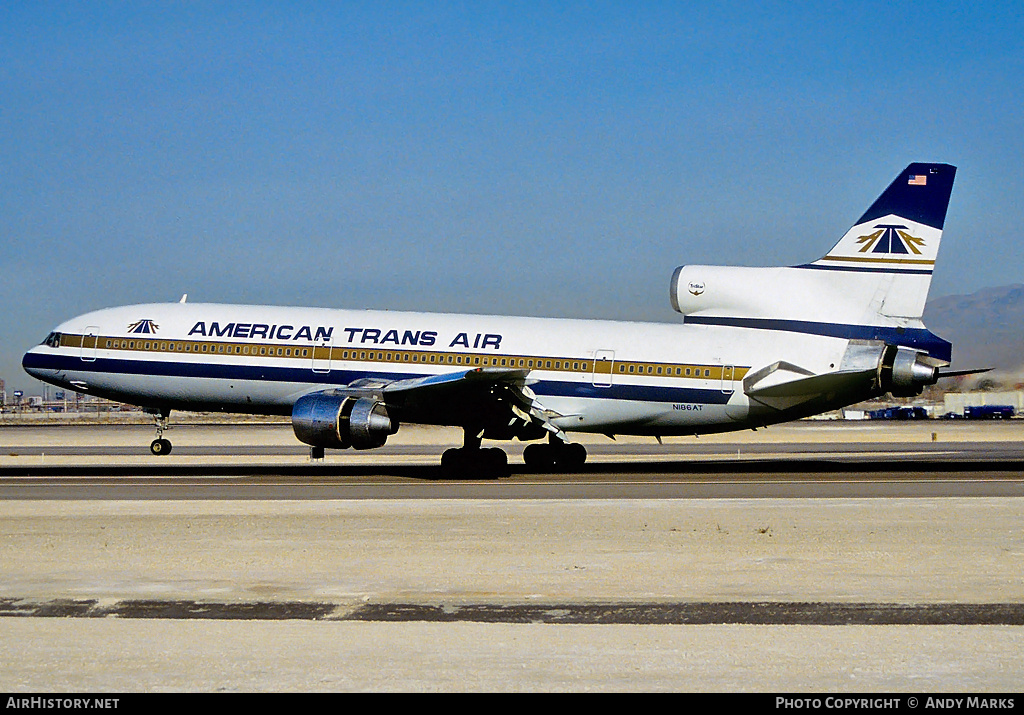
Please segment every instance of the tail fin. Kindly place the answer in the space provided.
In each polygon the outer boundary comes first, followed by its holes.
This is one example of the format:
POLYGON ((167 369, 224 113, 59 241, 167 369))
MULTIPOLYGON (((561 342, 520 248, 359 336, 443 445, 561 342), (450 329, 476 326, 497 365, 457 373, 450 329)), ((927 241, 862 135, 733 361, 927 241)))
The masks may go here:
POLYGON ((888 278, 881 282, 872 301, 879 315, 920 320, 926 302, 956 171, 955 167, 945 164, 911 163, 890 185, 857 222, 824 257, 804 267, 840 272, 872 273, 888 278))
POLYGON ((956 170, 952 165, 912 163, 900 174, 826 256, 812 263, 786 268, 754 268, 711 266, 682 266, 674 272, 671 288, 672 306, 685 316, 685 323, 803 332, 855 339, 875 340, 925 351, 938 361, 950 361, 951 345, 925 330, 922 319, 956 170))

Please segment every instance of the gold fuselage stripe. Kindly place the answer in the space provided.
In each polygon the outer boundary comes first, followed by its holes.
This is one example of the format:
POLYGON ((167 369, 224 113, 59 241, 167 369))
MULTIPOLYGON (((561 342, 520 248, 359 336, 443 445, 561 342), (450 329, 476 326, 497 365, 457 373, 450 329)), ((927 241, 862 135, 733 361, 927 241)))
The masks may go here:
POLYGON ((923 265, 935 265, 935 260, 919 259, 899 259, 889 258, 841 256, 826 255, 822 260, 856 262, 896 264, 923 265))
POLYGON ((558 372, 583 373, 593 372, 600 375, 671 377, 685 379, 740 380, 747 374, 748 367, 696 364, 608 360, 604 359, 514 355, 415 350, 386 350, 378 348, 356 348, 332 346, 291 346, 278 344, 115 337, 68 334, 60 334, 60 346, 92 350, 114 350, 141 353, 176 354, 207 356, 255 357, 260 359, 309 360, 314 370, 318 361, 325 366, 327 361, 356 362, 381 364, 442 366, 455 368, 496 367, 519 368, 558 372))

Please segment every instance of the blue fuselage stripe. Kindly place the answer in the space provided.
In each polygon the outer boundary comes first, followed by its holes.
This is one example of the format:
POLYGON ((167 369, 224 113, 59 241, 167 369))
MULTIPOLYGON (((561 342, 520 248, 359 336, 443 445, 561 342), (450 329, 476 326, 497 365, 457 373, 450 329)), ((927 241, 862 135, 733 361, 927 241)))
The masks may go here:
POLYGON ((881 341, 889 344, 917 348, 940 360, 951 362, 952 345, 926 329, 918 328, 903 328, 829 323, 806 321, 751 318, 737 318, 710 316, 690 316, 685 317, 684 322, 690 324, 794 332, 852 340, 864 340, 881 341))
POLYGON ((899 269, 871 267, 853 266, 823 265, 819 264, 803 264, 794 267, 804 269, 849 272, 872 273, 881 273, 897 275, 925 275, 929 276, 933 275, 933 269, 899 269))
MULTIPOLYGON (((380 371, 332 369, 327 372, 314 372, 312 368, 167 361, 129 360, 106 358, 83 360, 77 356, 27 353, 22 360, 25 369, 168 377, 261 381, 317 385, 326 384, 344 386, 361 379, 370 378, 387 381, 426 377, 434 373, 403 373, 380 371)), ((596 386, 589 382, 573 382, 558 380, 541 380, 530 387, 537 395, 549 396, 696 404, 726 404, 731 393, 713 389, 650 385, 616 384, 606 387, 596 386)))

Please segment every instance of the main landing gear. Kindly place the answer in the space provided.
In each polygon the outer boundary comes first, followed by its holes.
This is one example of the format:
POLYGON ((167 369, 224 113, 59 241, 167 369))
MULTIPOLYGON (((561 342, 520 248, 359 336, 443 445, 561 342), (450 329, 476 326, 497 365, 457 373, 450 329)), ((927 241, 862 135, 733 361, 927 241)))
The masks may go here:
POLYGON ((586 461, 587 455, 585 447, 578 443, 569 443, 561 441, 552 435, 547 444, 532 444, 526 447, 523 454, 524 461, 527 467, 533 470, 544 471, 571 471, 581 468, 586 461))
POLYGON ((172 448, 171 442, 162 436, 165 431, 169 428, 168 422, 170 410, 164 409, 154 414, 154 418, 156 429, 156 437, 151 443, 150 448, 152 455, 161 456, 169 454, 172 448))
POLYGON ((492 479, 510 477, 507 454, 499 448, 481 448, 481 437, 467 429, 464 432, 464 447, 447 449, 442 455, 441 462, 442 471, 446 478, 460 479, 477 477, 492 479))
MULTIPOLYGON (((511 476, 507 456, 503 450, 496 448, 481 448, 481 437, 466 429, 463 447, 446 450, 442 455, 441 465, 444 476, 451 479, 484 478, 496 479, 511 476)), ((523 457, 527 467, 533 471, 552 471, 567 472, 580 469, 587 460, 587 451, 581 444, 564 442, 552 435, 548 443, 531 444, 524 449, 523 457)))

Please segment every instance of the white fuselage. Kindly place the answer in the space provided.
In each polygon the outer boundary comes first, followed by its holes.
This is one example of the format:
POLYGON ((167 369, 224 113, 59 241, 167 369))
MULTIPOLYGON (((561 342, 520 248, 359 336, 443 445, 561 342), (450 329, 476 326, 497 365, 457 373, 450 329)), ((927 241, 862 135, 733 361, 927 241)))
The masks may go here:
MULTIPOLYGON (((791 332, 717 326, 379 311, 359 311, 243 305, 171 303, 118 307, 85 314, 59 325, 49 341, 28 351, 24 368, 43 381, 149 408, 287 414, 300 396, 330 388, 435 375, 486 367, 528 369, 527 384, 559 429, 614 434, 685 434, 739 429, 792 418, 751 401, 743 391, 743 377, 778 361, 796 364, 810 373, 828 373, 842 362, 849 339, 791 332)), ((419 414, 414 421, 435 423, 430 414, 419 414)))

